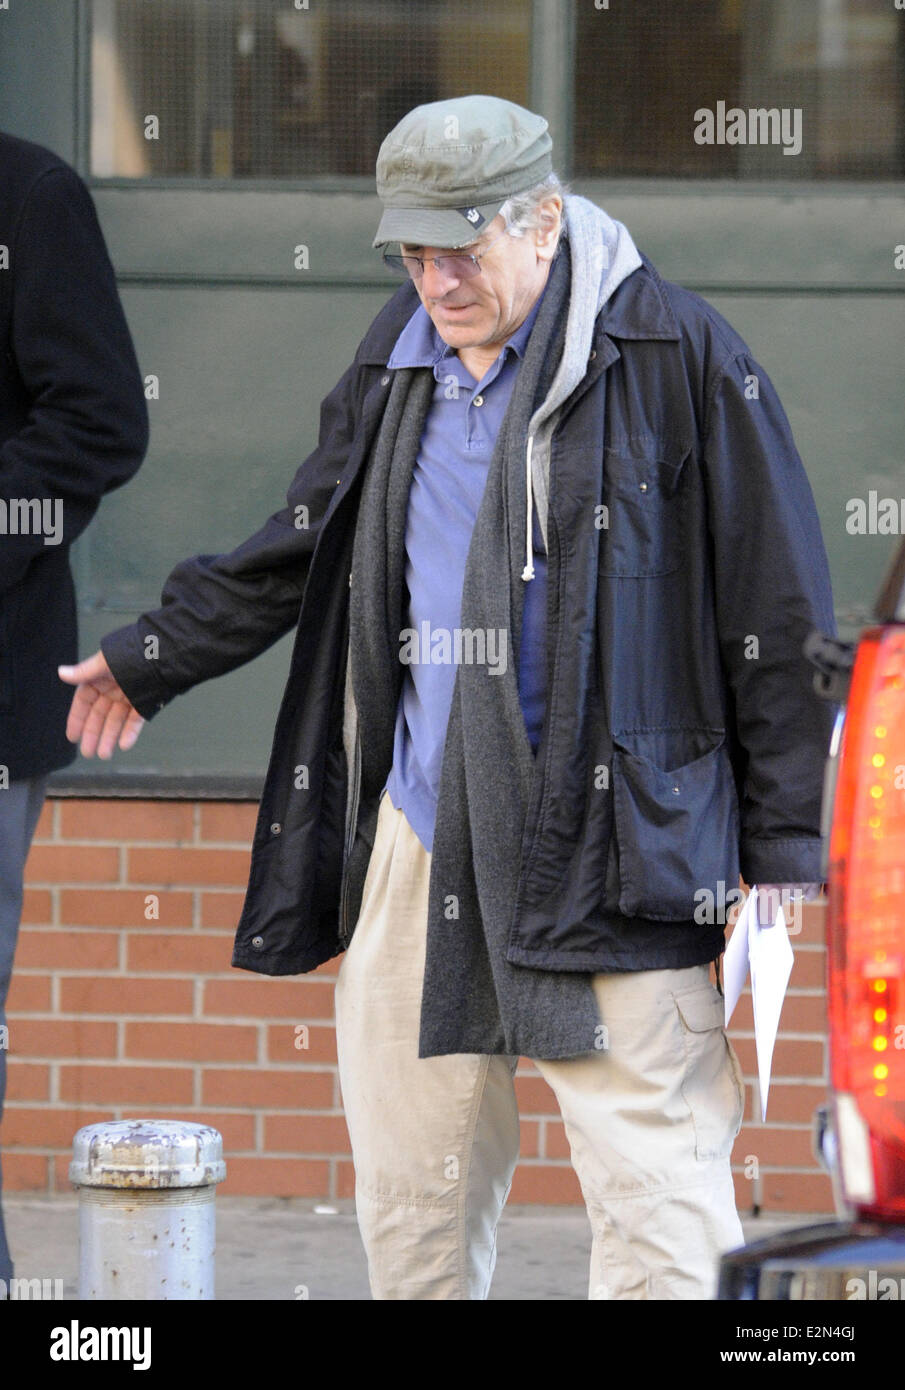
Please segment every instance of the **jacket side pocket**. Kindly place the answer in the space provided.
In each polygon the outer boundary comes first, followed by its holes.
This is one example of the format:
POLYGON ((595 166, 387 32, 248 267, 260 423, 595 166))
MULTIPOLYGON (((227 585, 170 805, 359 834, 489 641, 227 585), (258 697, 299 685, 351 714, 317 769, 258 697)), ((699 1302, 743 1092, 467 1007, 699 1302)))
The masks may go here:
POLYGON ((739 869, 737 796, 732 768, 724 740, 696 760, 667 771, 615 740, 612 760, 616 846, 618 855, 619 909, 624 915, 664 921, 691 921, 695 916, 696 894, 707 889, 717 897, 721 880, 727 890, 737 888, 739 869))

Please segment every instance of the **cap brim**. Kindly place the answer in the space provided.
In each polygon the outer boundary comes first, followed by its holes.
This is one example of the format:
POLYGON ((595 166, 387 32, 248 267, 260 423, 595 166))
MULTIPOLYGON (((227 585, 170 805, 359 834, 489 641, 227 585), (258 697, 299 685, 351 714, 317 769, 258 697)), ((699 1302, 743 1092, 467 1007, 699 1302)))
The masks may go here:
POLYGON ((440 209, 412 209, 389 207, 385 208, 372 246, 378 247, 391 242, 398 242, 418 246, 433 246, 452 249, 471 244, 479 238, 498 214, 506 199, 461 211, 454 208, 440 209), (465 216, 465 211, 478 213, 480 221, 465 216))

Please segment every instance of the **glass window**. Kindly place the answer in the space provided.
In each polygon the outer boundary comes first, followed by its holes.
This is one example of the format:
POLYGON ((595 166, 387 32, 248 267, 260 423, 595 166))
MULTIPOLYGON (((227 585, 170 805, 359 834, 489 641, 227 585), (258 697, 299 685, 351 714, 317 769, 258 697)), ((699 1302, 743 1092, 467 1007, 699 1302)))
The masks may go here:
POLYGON ((576 18, 574 172, 584 176, 625 176, 885 179, 905 176, 905 15, 889 0, 674 0, 655 6, 578 0, 576 18))
POLYGON ((486 91, 530 106, 530 0, 328 0, 153 0, 92 0, 92 175, 98 177, 172 176, 290 178, 372 174, 381 138, 412 106, 467 91, 486 91))
MULTIPOLYGON (((533 0, 140 0, 92 0, 92 174, 97 177, 305 178, 372 175, 379 141, 413 105, 468 91, 487 91, 531 107, 533 0)), ((905 177, 905 15, 889 0, 667 0, 653 6, 631 0, 571 0, 542 6, 545 22, 573 28, 571 169, 575 177, 799 178, 884 179, 905 177)), ((570 151, 558 150, 558 168, 568 169, 570 151)))

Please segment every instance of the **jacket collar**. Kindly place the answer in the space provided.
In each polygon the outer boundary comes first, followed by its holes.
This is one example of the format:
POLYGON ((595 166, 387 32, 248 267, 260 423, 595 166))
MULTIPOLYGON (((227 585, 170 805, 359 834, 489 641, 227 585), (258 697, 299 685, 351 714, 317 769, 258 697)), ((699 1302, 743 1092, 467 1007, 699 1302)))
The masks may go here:
POLYGON ((642 265, 620 284, 602 311, 598 325, 607 336, 625 339, 679 340, 681 335, 666 293, 664 284, 654 266, 641 252, 642 265))

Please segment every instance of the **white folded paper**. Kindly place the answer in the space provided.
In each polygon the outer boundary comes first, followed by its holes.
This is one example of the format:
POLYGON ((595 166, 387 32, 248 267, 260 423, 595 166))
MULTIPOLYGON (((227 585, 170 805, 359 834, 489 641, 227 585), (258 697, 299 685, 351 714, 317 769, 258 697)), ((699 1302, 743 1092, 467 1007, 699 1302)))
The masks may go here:
POLYGON ((773 926, 759 926, 756 908, 758 889, 753 885, 739 915, 724 955, 725 1024, 728 1025, 750 970, 756 1048, 762 1116, 765 1121, 773 1053, 782 1007, 793 963, 793 954, 781 904, 777 909, 773 926))

